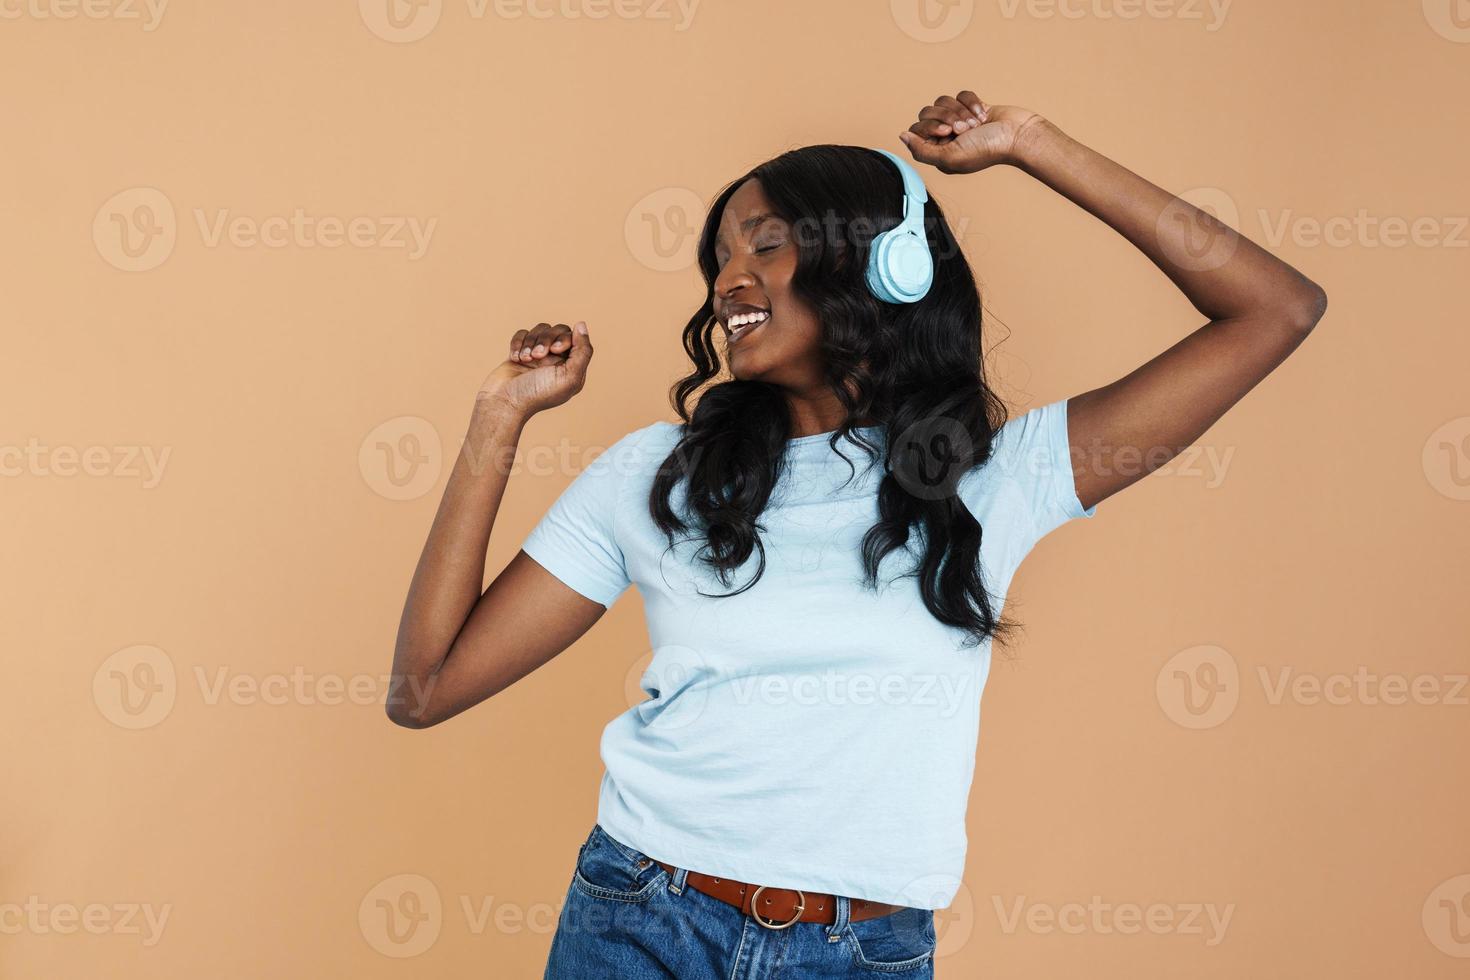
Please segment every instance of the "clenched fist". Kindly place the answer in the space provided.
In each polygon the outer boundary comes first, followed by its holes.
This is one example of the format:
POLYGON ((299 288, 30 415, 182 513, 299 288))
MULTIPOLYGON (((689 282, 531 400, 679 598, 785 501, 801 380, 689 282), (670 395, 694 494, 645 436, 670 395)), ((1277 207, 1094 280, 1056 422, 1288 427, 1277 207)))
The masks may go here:
POLYGON ((973 91, 965 90, 952 97, 944 94, 918 112, 918 120, 899 136, 916 160, 932 165, 944 173, 973 173, 996 164, 1014 164, 1019 160, 1023 133, 1044 121, 1038 113, 1015 106, 991 106, 980 99, 973 91))
POLYGON ((579 321, 574 325, 540 323, 530 330, 517 330, 511 339, 508 358, 492 371, 480 388, 477 399, 492 399, 527 417, 545 409, 561 405, 582 389, 593 352, 585 322, 579 321))

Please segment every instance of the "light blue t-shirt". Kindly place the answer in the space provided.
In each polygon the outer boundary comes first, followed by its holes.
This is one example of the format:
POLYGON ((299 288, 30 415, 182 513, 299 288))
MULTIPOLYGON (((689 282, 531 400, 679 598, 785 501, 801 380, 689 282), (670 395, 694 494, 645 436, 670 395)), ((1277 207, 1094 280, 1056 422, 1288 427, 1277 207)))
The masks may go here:
MULTIPOLYGON (((966 807, 975 764, 982 690, 990 667, 990 643, 965 647, 963 631, 937 622, 924 606, 911 571, 918 540, 884 558, 877 593, 862 586, 861 539, 877 518, 876 491, 884 470, 852 442, 840 443, 857 476, 828 444, 828 433, 788 441, 789 465, 761 518, 767 566, 755 586, 730 598, 708 598, 698 593, 727 593, 749 581, 760 551, 723 586, 712 571, 689 560, 702 541, 680 539, 672 551, 647 510, 653 474, 681 437, 679 424, 659 421, 625 435, 577 476, 528 535, 521 548, 578 593, 609 607, 632 584, 642 594, 653 657, 640 682, 649 697, 612 719, 601 738, 602 776, 597 820, 611 835, 664 862, 722 877, 931 909, 947 907, 961 883, 967 846, 966 807)), ((982 526, 982 580, 993 595, 1003 596, 1018 565, 1040 538, 1070 519, 1087 516, 1074 490, 1064 400, 1028 411, 1000 429, 990 461, 960 477, 957 493, 982 526)), ((686 483, 679 483, 670 502, 682 515, 686 483)))

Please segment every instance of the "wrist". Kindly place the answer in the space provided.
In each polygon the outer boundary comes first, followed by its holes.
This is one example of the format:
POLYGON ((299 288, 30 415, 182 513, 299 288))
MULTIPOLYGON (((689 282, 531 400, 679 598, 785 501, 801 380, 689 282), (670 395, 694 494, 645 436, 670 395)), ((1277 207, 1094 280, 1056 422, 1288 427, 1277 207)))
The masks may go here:
POLYGON ((1049 146, 1065 136, 1057 126, 1039 114, 1035 114, 1022 123, 1015 136, 1011 155, 1007 162, 1013 166, 1029 172, 1044 156, 1049 146))
POLYGON ((476 396, 473 408, 471 425, 481 427, 503 428, 513 431, 519 431, 533 413, 510 401, 497 392, 482 392, 476 396))

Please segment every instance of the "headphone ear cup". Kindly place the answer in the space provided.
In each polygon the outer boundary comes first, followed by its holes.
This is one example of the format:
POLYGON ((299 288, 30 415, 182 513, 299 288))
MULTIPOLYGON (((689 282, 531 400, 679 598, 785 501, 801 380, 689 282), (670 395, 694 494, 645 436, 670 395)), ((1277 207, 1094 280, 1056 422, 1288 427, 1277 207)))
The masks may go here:
POLYGON ((885 241, 892 233, 885 233, 874 240, 869 253, 866 274, 867 284, 871 293, 881 301, 892 303, 898 301, 888 289, 883 272, 885 241))
POLYGON ((901 229, 894 229, 876 238, 869 256, 868 281, 870 289, 878 299, 892 303, 911 303, 922 299, 933 285, 933 259, 926 242, 911 232, 901 229))

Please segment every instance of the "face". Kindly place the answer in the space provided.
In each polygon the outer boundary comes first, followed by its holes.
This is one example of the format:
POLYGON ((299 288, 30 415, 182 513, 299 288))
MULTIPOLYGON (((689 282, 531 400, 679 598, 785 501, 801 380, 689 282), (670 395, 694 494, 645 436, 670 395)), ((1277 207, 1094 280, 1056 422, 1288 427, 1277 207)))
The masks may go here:
POLYGON ((727 354, 733 376, 740 380, 761 380, 798 389, 820 384, 820 323, 814 311, 793 292, 792 281, 798 262, 798 245, 787 222, 777 217, 759 182, 753 178, 740 186, 728 201, 720 221, 715 250, 719 271, 714 286, 714 311, 727 340, 727 354))

